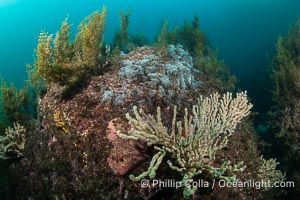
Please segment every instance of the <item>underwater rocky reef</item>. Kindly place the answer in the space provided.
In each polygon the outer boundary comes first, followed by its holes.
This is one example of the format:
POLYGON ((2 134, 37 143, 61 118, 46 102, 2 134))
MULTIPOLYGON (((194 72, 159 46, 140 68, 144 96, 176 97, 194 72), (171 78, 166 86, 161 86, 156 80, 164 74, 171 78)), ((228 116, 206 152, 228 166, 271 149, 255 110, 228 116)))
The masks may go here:
POLYGON ((28 65, 28 80, 23 89, 18 90, 3 84, 1 89, 3 114, 2 127, 4 134, 0 138, 0 158, 6 161, 7 181, 4 185, 5 191, 1 191, 5 199, 264 199, 284 198, 288 191, 278 188, 250 186, 246 187, 235 187, 231 185, 256 181, 281 182, 287 179, 299 182, 299 83, 299 52, 300 46, 299 23, 284 37, 279 38, 275 57, 271 67, 274 84, 274 108, 270 117, 270 127, 265 131, 281 139, 276 141, 265 141, 287 149, 287 155, 276 154, 273 146, 268 150, 256 133, 253 123, 255 116, 251 111, 252 105, 245 91, 238 91, 235 87, 236 77, 230 75, 229 69, 217 58, 216 54, 209 46, 205 36, 201 31, 197 17, 190 22, 186 21, 182 26, 169 31, 167 21, 163 24, 153 44, 149 44, 147 39, 140 35, 130 36, 127 32, 130 13, 120 13, 120 30, 116 32, 112 46, 104 43, 103 36, 106 20, 106 7, 99 11, 95 11, 80 23, 74 41, 70 40, 70 26, 66 17, 57 33, 53 35, 44 31, 40 33, 35 51, 35 59, 32 66, 28 65), (269 156, 276 155, 285 166, 278 169, 279 162, 269 156), (162 182, 165 186, 151 184, 154 180, 162 182), (172 183, 181 184, 181 188, 176 188, 172 183), (202 186, 190 185, 195 182, 202 186))

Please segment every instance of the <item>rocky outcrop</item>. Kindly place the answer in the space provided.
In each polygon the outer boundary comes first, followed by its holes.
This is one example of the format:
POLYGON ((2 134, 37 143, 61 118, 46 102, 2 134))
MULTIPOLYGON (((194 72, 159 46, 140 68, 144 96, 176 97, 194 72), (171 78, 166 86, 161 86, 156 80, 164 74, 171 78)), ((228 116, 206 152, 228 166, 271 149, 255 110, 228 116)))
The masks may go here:
MULTIPOLYGON (((161 57, 155 47, 145 46, 134 50, 128 54, 120 55, 118 66, 114 66, 103 75, 93 77, 87 86, 71 98, 66 100, 61 99, 62 88, 56 85, 52 85, 40 102, 40 126, 32 132, 28 139, 28 144, 21 164, 14 169, 20 170, 15 174, 20 174, 18 187, 24 192, 23 196, 34 199, 118 199, 149 199, 160 194, 164 198, 181 198, 183 193, 179 190, 169 189, 167 193, 163 188, 142 188, 139 182, 131 182, 128 178, 130 173, 138 174, 148 168, 153 150, 146 147, 144 143, 137 141, 124 140, 116 136, 116 129, 126 133, 130 128, 125 117, 126 112, 132 113, 133 105, 140 107, 147 113, 156 113, 157 106, 161 107, 163 122, 167 127, 173 115, 173 105, 178 105, 178 118, 184 116, 184 107, 189 108, 200 94, 206 96, 217 90, 206 82, 200 71, 193 69, 192 59, 189 53, 179 46, 169 46, 169 57, 161 57)), ((231 150, 226 156, 222 154, 218 159, 239 160, 244 160, 247 165, 249 157, 249 153, 238 154, 238 146, 245 145, 239 139, 237 148, 231 150)), ((157 173, 158 178, 180 179, 180 175, 175 172, 171 172, 163 163, 157 173)), ((240 133, 239 138, 248 137, 240 133)), ((246 173, 242 177, 249 178, 246 173)), ((247 191, 239 196, 245 196, 247 191)))

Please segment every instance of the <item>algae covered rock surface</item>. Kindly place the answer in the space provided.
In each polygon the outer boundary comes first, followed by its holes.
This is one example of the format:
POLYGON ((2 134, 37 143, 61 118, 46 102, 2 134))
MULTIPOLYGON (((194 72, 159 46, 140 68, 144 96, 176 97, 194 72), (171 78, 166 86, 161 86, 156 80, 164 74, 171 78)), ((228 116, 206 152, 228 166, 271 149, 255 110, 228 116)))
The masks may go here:
MULTIPOLYGON (((130 128, 125 117, 125 113, 132 113, 134 105, 142 108, 145 112, 154 114, 159 105, 163 114, 161 121, 170 127, 174 105, 178 105, 178 117, 184 119, 184 108, 190 109, 199 94, 206 96, 219 90, 204 79, 201 72, 193 69, 192 58, 181 46, 169 46, 170 57, 161 57, 155 47, 146 46, 135 49, 127 54, 119 54, 117 65, 112 67, 103 74, 92 77, 90 82, 79 92, 68 99, 61 99, 63 88, 56 84, 50 84, 45 95, 39 102, 39 118, 38 125, 31 130, 22 161, 13 168, 19 176, 16 186, 17 190, 22 191, 21 195, 35 199, 43 198, 76 199, 144 199, 155 198, 178 199, 183 198, 181 189, 152 187, 148 188, 141 187, 140 183, 129 180, 129 176, 132 172, 136 174, 146 170, 153 154, 153 149, 148 147, 143 141, 125 140, 117 136, 116 129, 126 133, 130 128)), ((220 165, 226 160, 231 160, 236 163, 242 159, 245 163, 247 169, 239 174, 240 179, 245 180, 255 177, 256 163, 259 159, 253 134, 253 130, 239 126, 237 130, 238 134, 230 139, 227 148, 219 152, 216 156, 216 165, 220 165)), ((253 189, 246 188, 241 191, 233 188, 211 190, 210 188, 200 188, 195 195, 204 197, 215 196, 221 196, 228 199, 233 195, 244 198, 253 195, 253 189)), ((164 179, 181 180, 180 173, 168 169, 167 164, 163 162, 157 173, 157 178, 164 179)), ((213 178, 208 176, 196 178, 201 179, 211 182, 213 178)))

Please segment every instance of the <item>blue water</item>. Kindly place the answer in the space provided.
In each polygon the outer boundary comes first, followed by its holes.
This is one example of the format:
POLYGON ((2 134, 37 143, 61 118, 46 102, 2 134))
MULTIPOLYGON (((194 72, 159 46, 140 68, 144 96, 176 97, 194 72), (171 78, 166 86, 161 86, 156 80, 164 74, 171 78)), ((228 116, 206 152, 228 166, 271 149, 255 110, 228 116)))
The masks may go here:
POLYGON ((263 107, 265 103, 261 97, 266 90, 266 80, 264 75, 268 61, 274 51, 274 45, 279 34, 286 33, 290 24, 300 17, 300 0, 184 0, 151 0, 145 1, 137 0, 46 0, 0 0, 0 72, 5 80, 14 82, 17 86, 21 86, 26 76, 25 63, 32 63, 37 36, 42 29, 54 34, 58 29, 62 20, 70 13, 69 20, 73 25, 72 29, 74 33, 79 22, 92 11, 101 8, 103 4, 107 6, 108 10, 105 38, 106 42, 110 42, 113 36, 114 31, 119 28, 119 9, 125 11, 129 8, 131 12, 129 28, 129 33, 144 33, 148 38, 152 38, 157 32, 162 18, 167 19, 171 27, 176 23, 181 24, 185 18, 190 19, 195 15, 199 16, 200 24, 203 31, 207 36, 212 46, 218 49, 218 55, 230 68, 232 73, 236 75, 240 81, 239 87, 248 90, 256 105, 263 107))

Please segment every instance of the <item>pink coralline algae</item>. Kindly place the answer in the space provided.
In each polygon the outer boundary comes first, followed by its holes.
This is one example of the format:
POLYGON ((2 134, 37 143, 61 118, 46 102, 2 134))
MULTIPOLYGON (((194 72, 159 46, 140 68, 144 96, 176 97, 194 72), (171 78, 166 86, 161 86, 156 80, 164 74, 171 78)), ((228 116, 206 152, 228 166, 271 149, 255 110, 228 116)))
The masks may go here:
POLYGON ((111 149, 111 153, 108 158, 107 161, 109 166, 116 175, 124 175, 136 165, 136 164, 145 159, 145 157, 136 149, 135 145, 137 145, 136 142, 130 141, 125 141, 117 136, 116 133, 116 129, 113 120, 110 120, 108 124, 108 133, 107 137, 109 141, 113 144, 113 148, 111 149))

